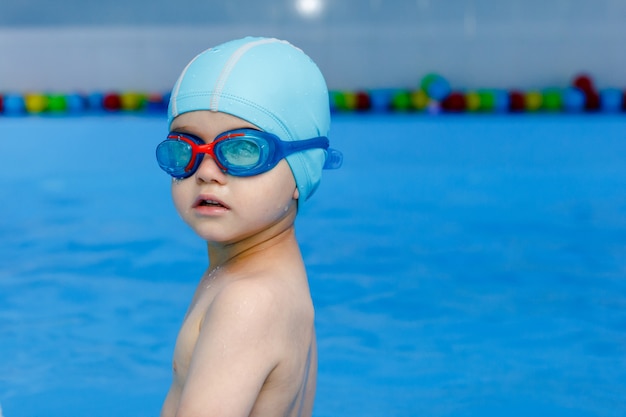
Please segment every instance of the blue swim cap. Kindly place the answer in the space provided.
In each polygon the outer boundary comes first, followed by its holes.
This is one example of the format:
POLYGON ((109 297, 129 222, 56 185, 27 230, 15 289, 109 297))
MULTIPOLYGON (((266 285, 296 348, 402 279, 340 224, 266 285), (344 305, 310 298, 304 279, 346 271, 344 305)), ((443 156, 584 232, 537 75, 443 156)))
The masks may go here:
MULTIPOLYGON (((248 121, 263 130, 274 134, 283 140, 294 141, 320 136, 327 136, 330 126, 330 116, 328 92, 324 78, 316 64, 304 52, 285 41, 276 39, 247 37, 243 39, 231 41, 202 52, 191 61, 183 71, 172 90, 168 111, 168 127, 176 116, 190 111, 205 110, 224 112, 248 121)), ((292 154, 286 157, 295 179, 300 196, 300 202, 307 200, 318 187, 327 153, 320 148, 292 154)))

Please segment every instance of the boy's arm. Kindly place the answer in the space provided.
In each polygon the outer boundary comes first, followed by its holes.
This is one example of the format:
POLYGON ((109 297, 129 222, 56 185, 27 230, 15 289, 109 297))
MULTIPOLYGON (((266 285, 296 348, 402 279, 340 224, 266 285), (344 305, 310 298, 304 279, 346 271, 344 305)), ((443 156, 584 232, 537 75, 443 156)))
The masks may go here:
POLYGON ((272 332, 281 326, 276 326, 276 321, 280 319, 279 307, 268 289, 253 282, 239 281, 230 284, 216 297, 205 316, 194 351, 177 412, 176 417, 195 416, 238 417, 249 416, 266 378, 278 363, 280 344, 275 343, 277 335, 272 332))

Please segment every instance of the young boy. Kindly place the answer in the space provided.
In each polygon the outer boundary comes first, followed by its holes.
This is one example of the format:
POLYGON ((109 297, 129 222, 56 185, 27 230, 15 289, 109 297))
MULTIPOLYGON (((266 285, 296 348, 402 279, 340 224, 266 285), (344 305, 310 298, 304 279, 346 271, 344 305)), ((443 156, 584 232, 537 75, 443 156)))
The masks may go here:
POLYGON ((311 416, 316 385, 317 359, 313 306, 304 265, 294 231, 294 223, 298 207, 311 196, 319 184, 322 168, 337 168, 341 163, 341 153, 327 147, 330 116, 326 84, 317 66, 303 52, 284 41, 262 38, 247 38, 229 42, 201 53, 187 65, 173 89, 168 111, 169 135, 156 149, 159 166, 173 177, 172 194, 177 211, 185 222, 207 243, 209 266, 199 283, 177 338, 173 362, 173 382, 162 409, 161 417, 240 416, 294 417, 311 416))

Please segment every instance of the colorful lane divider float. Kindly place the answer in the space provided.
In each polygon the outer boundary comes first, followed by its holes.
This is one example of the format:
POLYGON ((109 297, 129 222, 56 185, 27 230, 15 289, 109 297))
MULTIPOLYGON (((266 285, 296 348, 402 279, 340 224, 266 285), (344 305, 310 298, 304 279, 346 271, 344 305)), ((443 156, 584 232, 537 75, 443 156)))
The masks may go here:
POLYGON ((0 115, 11 116, 49 114, 55 114, 59 115, 72 114, 115 112, 147 112, 162 113, 166 111, 169 98, 169 94, 133 92, 112 92, 102 93, 96 92, 91 94, 73 93, 66 94, 56 93, 34 93, 18 94, 12 93, 0 94, 0 115))
POLYGON ((429 74, 422 79, 418 89, 381 89, 355 92, 337 91, 330 92, 332 110, 339 112, 353 111, 394 112, 416 112, 428 114, 453 113, 534 113, 538 112, 599 113, 615 113, 626 112, 626 90, 614 88, 597 89, 591 77, 583 74, 575 77, 569 86, 562 88, 550 88, 529 91, 496 89, 454 90, 445 78, 436 74, 429 74))
MULTIPOLYGON (((585 74, 575 76, 569 86, 524 91, 497 89, 455 90, 445 78, 437 74, 427 74, 416 87, 409 89, 377 89, 354 91, 333 90, 328 93, 332 112, 410 112, 426 114, 457 113, 535 113, 539 112, 594 113, 626 113, 626 90, 615 88, 597 89, 591 77, 585 74)), ((162 113, 166 111, 170 93, 123 92, 91 93, 87 94, 35 93, 18 94, 12 93, 0 94, 0 116, 10 116, 52 114, 114 113, 125 112, 162 113)))

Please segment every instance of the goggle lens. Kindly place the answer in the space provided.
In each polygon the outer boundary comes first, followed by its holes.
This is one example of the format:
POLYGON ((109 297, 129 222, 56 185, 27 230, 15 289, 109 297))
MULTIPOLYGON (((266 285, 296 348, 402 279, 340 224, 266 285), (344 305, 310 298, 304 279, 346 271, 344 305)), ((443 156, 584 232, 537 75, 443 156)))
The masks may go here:
POLYGON ((215 149, 226 164, 223 165, 234 167, 241 169, 247 169, 255 167, 259 163, 262 153, 262 145, 260 144, 258 139, 254 140, 244 137, 240 138, 233 138, 219 142, 215 149))
POLYGON ((189 165, 193 158, 193 150, 191 145, 183 141, 177 140, 167 140, 158 145, 156 152, 157 160, 162 169, 173 177, 183 177, 189 165))

